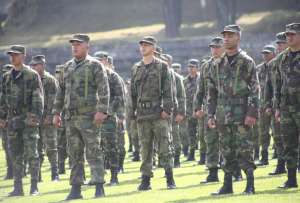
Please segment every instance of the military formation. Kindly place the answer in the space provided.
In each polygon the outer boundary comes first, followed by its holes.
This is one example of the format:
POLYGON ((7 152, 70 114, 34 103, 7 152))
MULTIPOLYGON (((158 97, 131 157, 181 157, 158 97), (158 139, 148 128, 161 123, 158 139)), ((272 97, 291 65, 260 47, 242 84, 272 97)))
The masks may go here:
POLYGON ((155 37, 147 35, 139 41, 140 61, 136 62, 131 69, 131 77, 125 81, 116 71, 112 57, 107 51, 98 51, 90 55, 90 37, 84 34, 75 34, 69 41, 73 58, 56 67, 54 76, 47 71, 47 57, 43 55, 34 55, 28 66, 25 65, 26 47, 13 44, 7 52, 11 64, 2 65, 0 75, 1 84, 0 95, 0 126, 7 167, 6 179, 13 179, 14 187, 8 196, 24 196, 22 178, 30 174, 30 195, 39 195, 38 185, 43 179, 41 170, 45 154, 50 162, 51 181, 59 181, 61 175, 66 173, 66 168, 70 169, 70 181, 71 189, 65 200, 83 199, 81 187, 85 184, 95 187, 95 197, 105 197, 105 174, 110 170, 110 180, 108 185, 116 187, 119 183, 118 176, 126 170, 124 163, 126 154, 125 143, 125 132, 127 132, 132 161, 137 162, 141 161, 139 191, 150 190, 155 167, 164 168, 167 189, 176 189, 174 169, 181 167, 182 156, 189 162, 193 162, 199 149, 199 165, 206 165, 208 172, 207 177, 200 184, 219 182, 219 169, 224 170, 224 178, 222 187, 211 195, 233 194, 233 182, 243 180, 242 170, 247 178, 243 194, 250 195, 255 194, 255 171, 257 167, 269 165, 269 150, 272 142, 274 151, 273 158, 277 159, 276 169, 268 175, 287 174, 287 180, 280 188, 286 189, 297 187, 297 169, 300 173, 300 112, 300 23, 287 24, 285 31, 278 33, 274 44, 266 44, 261 51, 263 62, 258 65, 240 46, 242 39, 242 28, 238 25, 228 25, 207 45, 210 49, 210 57, 200 60, 191 57, 185 65, 188 71, 187 77, 182 75, 182 64, 173 62, 173 57, 163 51, 155 37), (86 180, 85 171, 85 160, 90 168, 90 180, 86 180))

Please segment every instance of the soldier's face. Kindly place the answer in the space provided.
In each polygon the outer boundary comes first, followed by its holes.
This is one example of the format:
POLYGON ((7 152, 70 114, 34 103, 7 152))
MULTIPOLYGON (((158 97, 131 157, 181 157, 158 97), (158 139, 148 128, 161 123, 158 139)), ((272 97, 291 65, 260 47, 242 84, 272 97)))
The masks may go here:
POLYGON ((288 46, 293 48, 294 47, 299 47, 300 45, 300 33, 286 33, 287 42, 288 46))
POLYGON ((277 43, 277 53, 281 53, 283 51, 288 47, 287 43, 277 43))
POLYGON ((74 41, 71 43, 72 47, 72 53, 73 57, 78 58, 76 59, 81 59, 85 57, 88 53, 89 45, 87 43, 83 42, 74 41))
POLYGON ((267 62, 271 61, 275 56, 275 54, 273 53, 263 53, 262 56, 264 61, 267 62))
POLYGON ((196 75, 198 70, 196 66, 189 66, 188 68, 190 76, 191 75, 196 75))
POLYGON ((224 42, 224 48, 227 49, 232 49, 236 48, 239 44, 240 40, 240 35, 238 33, 226 32, 223 34, 224 42))
POLYGON ((99 61, 105 66, 108 66, 108 62, 107 58, 104 58, 99 61))
POLYGON ((155 47, 153 45, 146 43, 140 43, 140 46, 139 47, 141 55, 145 57, 145 56, 149 56, 154 55, 155 47))
POLYGON ((10 56, 10 60, 11 64, 15 66, 19 66, 19 65, 23 64, 25 57, 25 55, 23 54, 12 53, 8 56, 10 56))
POLYGON ((42 75, 44 71, 44 68, 43 64, 33 64, 35 65, 31 65, 32 69, 33 69, 40 75, 42 75))
POLYGON ((211 46, 210 49, 211 49, 211 53, 212 57, 217 58, 221 57, 222 53, 223 55, 224 49, 223 47, 215 46, 211 46))

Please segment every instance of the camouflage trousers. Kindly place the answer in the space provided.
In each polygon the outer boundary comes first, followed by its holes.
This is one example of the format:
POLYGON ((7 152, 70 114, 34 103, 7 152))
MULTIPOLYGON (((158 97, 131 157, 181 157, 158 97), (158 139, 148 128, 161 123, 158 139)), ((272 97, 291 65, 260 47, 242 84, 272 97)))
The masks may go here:
POLYGON ((267 113, 261 112, 259 116, 259 137, 260 145, 262 149, 262 151, 267 151, 270 145, 270 141, 271 135, 270 136, 271 120, 271 116, 266 114, 267 113))
POLYGON ((58 146, 57 144, 58 154, 58 161, 59 165, 61 163, 65 163, 65 161, 67 158, 67 146, 66 131, 65 127, 64 127, 57 129, 57 140, 58 146))
POLYGON ((259 127, 257 123, 251 128, 251 134, 253 135, 251 135, 253 139, 254 149, 257 148, 259 148, 259 143, 260 145, 259 138, 259 127))
POLYGON ((38 128, 32 128, 26 127, 26 128, 8 132, 8 146, 9 152, 11 156, 13 165, 13 169, 14 181, 21 181, 24 169, 24 159, 29 163, 29 171, 31 176, 31 180, 38 181, 39 177, 39 171, 40 163, 39 165, 38 142, 39 136, 38 132, 38 128))
POLYGON ((8 170, 12 170, 12 158, 10 152, 9 154, 8 145, 8 133, 6 129, 4 129, 0 130, 0 131, 2 135, 2 147, 4 151, 6 160, 6 165, 8 169, 8 170))
POLYGON ((299 144, 300 124, 300 113, 299 111, 295 111, 295 109, 291 109, 295 106, 288 106, 284 108, 281 108, 281 118, 280 122, 281 122, 280 128, 281 126, 281 131, 284 149, 284 159, 286 160, 286 164, 288 169, 296 168, 298 163, 299 144))
POLYGON ((197 147, 198 142, 197 135, 198 120, 197 119, 193 117, 189 117, 188 120, 188 127, 189 143, 190 149, 194 149, 194 151, 197 147))
POLYGON ((276 150, 277 158, 281 160, 285 159, 284 158, 284 151, 283 142, 280 130, 280 123, 275 121, 274 115, 272 118, 271 124, 272 128, 272 132, 274 144, 276 150))
POLYGON ((200 143, 200 150, 199 148, 200 153, 206 153, 207 149, 207 147, 205 139, 205 130, 207 122, 206 121, 204 116, 203 118, 199 119, 198 122, 198 135, 200 143))
POLYGON ((101 144, 102 148, 104 152, 104 157, 111 169, 117 169, 119 166, 119 156, 118 143, 117 124, 117 120, 116 116, 108 116, 106 120, 103 123, 101 127, 101 139, 102 137, 101 144))
POLYGON ((173 119, 172 124, 172 140, 174 151, 174 156, 180 156, 181 152, 181 145, 180 128, 178 123, 176 123, 173 119))
POLYGON ((128 117, 127 116, 125 121, 126 127, 126 128, 129 144, 129 146, 132 146, 133 145, 133 141, 131 129, 131 119, 128 117))
MULTIPOLYGON (((205 134, 206 152, 206 164, 207 168, 211 169, 213 168, 217 168, 219 163, 220 154, 219 143, 219 134, 217 129, 211 129, 206 126, 208 125, 205 125, 205 134)), ((206 116, 205 119, 205 124, 207 124, 208 120, 206 116)))
POLYGON ((245 170, 250 169, 255 169, 256 167, 254 163, 253 152, 253 137, 252 139, 250 128, 246 126, 242 125, 232 124, 226 125, 218 125, 218 129, 220 137, 220 145, 221 153, 223 157, 223 165, 222 167, 225 172, 232 173, 238 168, 245 170))
POLYGON ((185 148, 189 146, 189 140, 188 129, 188 125, 187 118, 186 120, 185 118, 183 122, 179 124, 179 130, 181 142, 183 148, 185 148))
POLYGON ((140 151, 140 146, 138 132, 137 128, 137 124, 136 120, 131 120, 130 124, 130 128, 132 140, 132 143, 134 147, 134 151, 139 153, 140 151))
POLYGON ((173 168, 174 163, 173 159, 170 126, 171 121, 167 120, 158 119, 156 120, 141 120, 137 122, 138 132, 140 140, 141 146, 141 151, 142 163, 140 169, 142 175, 153 177, 153 174, 152 170, 153 160, 154 147, 157 142, 157 150, 161 165, 164 169, 168 169, 173 168))
POLYGON ((70 181, 70 185, 84 185, 84 154, 86 158, 91 170, 91 183, 105 183, 104 176, 104 164, 103 155, 100 144, 101 140, 99 128, 93 124, 93 116, 80 115, 72 117, 70 120, 66 120, 66 134, 68 146, 68 154, 70 159, 71 167, 70 181))
POLYGON ((118 149, 119 161, 124 160, 126 154, 125 143, 125 127, 124 123, 118 123, 117 128, 117 140, 118 146, 117 144, 118 149))
POLYGON ((40 128, 40 138, 38 146, 39 149, 38 149, 40 157, 43 156, 44 153, 41 151, 45 150, 46 154, 51 165, 51 167, 56 167, 57 169, 58 164, 58 160, 57 141, 57 129, 53 126, 42 126, 44 127, 40 128))

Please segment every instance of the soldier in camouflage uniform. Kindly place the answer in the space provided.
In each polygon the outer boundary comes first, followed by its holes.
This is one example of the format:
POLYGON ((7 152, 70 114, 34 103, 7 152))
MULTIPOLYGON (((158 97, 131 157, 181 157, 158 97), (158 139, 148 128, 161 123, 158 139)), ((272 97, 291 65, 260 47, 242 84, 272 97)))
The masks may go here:
POLYGON ((37 149, 38 141, 39 137, 38 132, 38 128, 43 112, 44 105, 43 96, 43 89, 39 75, 28 66, 24 65, 25 55, 25 47, 18 45, 13 45, 7 53, 10 55, 10 59, 13 66, 11 70, 4 74, 2 84, 2 88, 0 106, 0 128, 7 127, 8 133, 8 141, 9 153, 11 154, 13 165, 14 185, 14 189, 8 196, 23 196, 22 173, 23 175, 23 160, 26 159, 30 165, 29 169, 31 176, 31 184, 30 195, 38 195, 38 190, 37 185, 39 174, 39 157, 37 149))
POLYGON ((268 147, 269 149, 271 134, 270 136, 271 119, 271 115, 266 113, 265 111, 265 107, 264 102, 265 102, 264 95, 266 83, 266 79, 268 71, 268 68, 267 63, 271 61, 275 56, 275 52, 276 48, 272 45, 266 45, 261 52, 263 57, 264 61, 256 67, 256 72, 259 83, 258 87, 257 88, 257 92, 259 100, 259 118, 258 122, 259 128, 259 138, 261 149, 261 159, 257 165, 258 166, 268 165, 269 164, 268 159, 268 147))
MULTIPOLYGON (((277 159, 277 164, 275 170, 272 172, 268 174, 270 175, 276 175, 284 173, 286 173, 284 157, 283 141, 282 138, 280 131, 280 122, 276 121, 274 115, 275 111, 273 102, 273 98, 275 85, 275 78, 276 68, 278 65, 279 60, 276 58, 272 60, 268 63, 268 72, 266 80, 266 85, 264 98, 265 100, 266 113, 271 115, 272 119, 271 123, 272 127, 273 139, 276 151, 277 159)), ((285 32, 281 32, 276 35, 276 43, 277 53, 279 54, 284 51, 287 47, 287 43, 286 39, 285 32)))
POLYGON ((131 84, 131 93, 133 108, 133 113, 132 117, 137 117, 137 122, 138 130, 141 146, 142 163, 141 167, 142 179, 141 183, 138 188, 138 190, 147 190, 151 189, 150 180, 153 175, 152 169, 153 161, 153 148, 156 139, 158 146, 158 153, 161 160, 161 164, 164 169, 167 180, 167 187, 173 190, 176 186, 173 177, 173 160, 171 147, 170 122, 173 106, 171 74, 168 69, 167 64, 158 58, 154 57, 154 53, 157 42, 155 38, 151 36, 146 36, 140 42, 140 51, 143 58, 142 60, 134 65, 132 69, 131 84))
MULTIPOLYGON (((49 72, 45 71, 46 60, 44 55, 37 55, 33 56, 30 65, 40 76, 42 83, 44 91, 44 109, 43 116, 40 127, 39 126, 40 132, 40 138, 41 142, 39 146, 40 148, 44 148, 51 166, 51 181, 59 181, 58 170, 58 162, 57 139, 57 129, 53 126, 52 122, 53 118, 52 111, 54 101, 56 93, 58 89, 58 81, 49 72)), ((40 170, 42 167, 42 160, 40 160, 40 170)), ((41 169, 40 171, 40 177, 41 175, 41 169)), ((40 151, 43 149, 39 150, 40 151)))
POLYGON ((256 167, 253 158, 253 141, 250 130, 252 126, 256 123, 257 111, 257 97, 254 90, 257 84, 255 69, 255 64, 252 58, 239 48, 241 33, 241 28, 237 25, 229 25, 224 27, 223 33, 225 53, 221 58, 219 62, 214 64, 209 73, 208 88, 208 128, 218 128, 220 139, 220 146, 222 155, 224 160, 223 165, 223 169, 225 173, 223 185, 220 190, 212 195, 219 195, 233 193, 232 184, 232 175, 238 166, 246 172, 247 180, 247 185, 244 194, 255 194, 254 181, 254 176, 253 172, 256 167))
POLYGON ((194 117, 193 112, 193 99, 197 89, 197 83, 199 76, 198 71, 200 64, 199 60, 195 59, 190 59, 188 62, 189 75, 184 79, 184 83, 186 95, 186 108, 187 124, 187 128, 189 140, 189 145, 190 149, 187 161, 191 161, 195 160, 195 151, 197 147, 198 142, 197 135, 198 120, 194 117))
POLYGON ((277 56, 275 60, 278 60, 277 70, 275 76, 275 106, 276 110, 275 115, 275 119, 280 122, 281 133, 283 137, 284 157, 288 171, 288 180, 280 187, 285 189, 298 187, 297 182, 296 173, 297 169, 299 148, 300 120, 300 79, 300 23, 293 23, 286 26, 286 33, 287 42, 289 47, 277 56))
POLYGON ((219 37, 214 37, 209 45, 211 52, 211 58, 206 62, 202 65, 201 70, 200 77, 198 81, 197 91, 194 98, 194 104, 193 108, 195 113, 194 114, 196 118, 204 118, 205 128, 205 140, 207 147, 206 155, 207 159, 206 161, 206 165, 209 170, 209 174, 206 179, 203 183, 215 182, 219 181, 218 176, 219 151, 219 135, 217 129, 213 129, 207 128, 207 122, 208 120, 206 115, 207 113, 207 85, 209 78, 209 74, 210 70, 213 66, 214 63, 218 63, 218 61, 224 52, 223 45, 223 39, 219 37))
POLYGON ((84 152, 91 169, 91 183, 96 185, 95 197, 102 197, 105 195, 103 185, 105 183, 104 176, 104 166, 103 155, 100 144, 101 138, 99 132, 99 127, 107 117, 109 102, 109 87, 107 75, 105 69, 99 61, 88 55, 89 45, 89 36, 82 34, 76 34, 70 41, 72 48, 72 53, 74 58, 67 62, 62 71, 58 81, 62 81, 59 89, 56 95, 53 111, 54 116, 53 123, 58 128, 61 124, 61 113, 64 108, 65 112, 65 117, 68 148, 68 154, 71 161, 71 167, 70 184, 72 187, 67 200, 82 198, 81 191, 81 187, 84 183, 84 152))

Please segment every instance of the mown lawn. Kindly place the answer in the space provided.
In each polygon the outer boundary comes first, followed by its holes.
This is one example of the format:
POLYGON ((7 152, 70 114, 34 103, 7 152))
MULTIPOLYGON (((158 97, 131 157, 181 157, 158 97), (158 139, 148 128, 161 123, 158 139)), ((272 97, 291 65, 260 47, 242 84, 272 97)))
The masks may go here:
MULTIPOLYGON (((222 185, 219 183, 204 185, 200 185, 200 181, 205 179, 207 172, 204 166, 200 166, 195 162, 182 162, 182 167, 174 170, 175 176, 175 180, 178 188, 175 190, 166 190, 166 186, 163 169, 155 169, 155 176, 152 180, 152 190, 145 192, 138 192, 136 188, 140 181, 138 178, 140 177, 139 169, 140 163, 134 163, 130 161, 129 153, 127 153, 127 158, 125 164, 125 173, 119 175, 120 185, 113 187, 105 186, 106 197, 101 199, 94 199, 94 187, 88 186, 83 186, 83 192, 84 200, 78 200, 75 202, 101 202, 144 203, 160 202, 173 203, 204 202, 229 203, 237 202, 250 203, 269 203, 283 203, 287 202, 294 203, 300 202, 300 188, 287 190, 276 189, 280 185, 286 180, 285 175, 281 176, 271 177, 267 175, 275 166, 275 160, 271 161, 269 166, 264 168, 258 168, 255 172, 256 195, 249 196, 241 195, 241 193, 244 189, 246 181, 234 183, 234 195, 230 195, 219 197, 213 197, 209 194, 215 191, 222 185)), ((10 198, 6 197, 7 193, 11 191, 13 182, 12 180, 3 181, 3 177, 6 173, 4 154, 1 149, 0 158, 0 202, 19 203, 47 203, 62 202, 68 193, 70 187, 68 183, 69 175, 69 169, 66 175, 60 175, 61 180, 58 182, 51 182, 50 177, 49 164, 47 160, 43 167, 43 182, 39 184, 40 196, 29 196, 30 179, 28 175, 24 180, 25 197, 10 198)), ((111 174, 107 173, 106 179, 109 180, 111 174)), ((87 167, 87 179, 89 179, 89 170, 87 167)), ((298 176, 298 183, 300 183, 300 173, 298 176)), ((220 178, 223 179, 223 173, 220 173, 220 178)), ((183 156, 181 161, 185 160, 183 156)))

